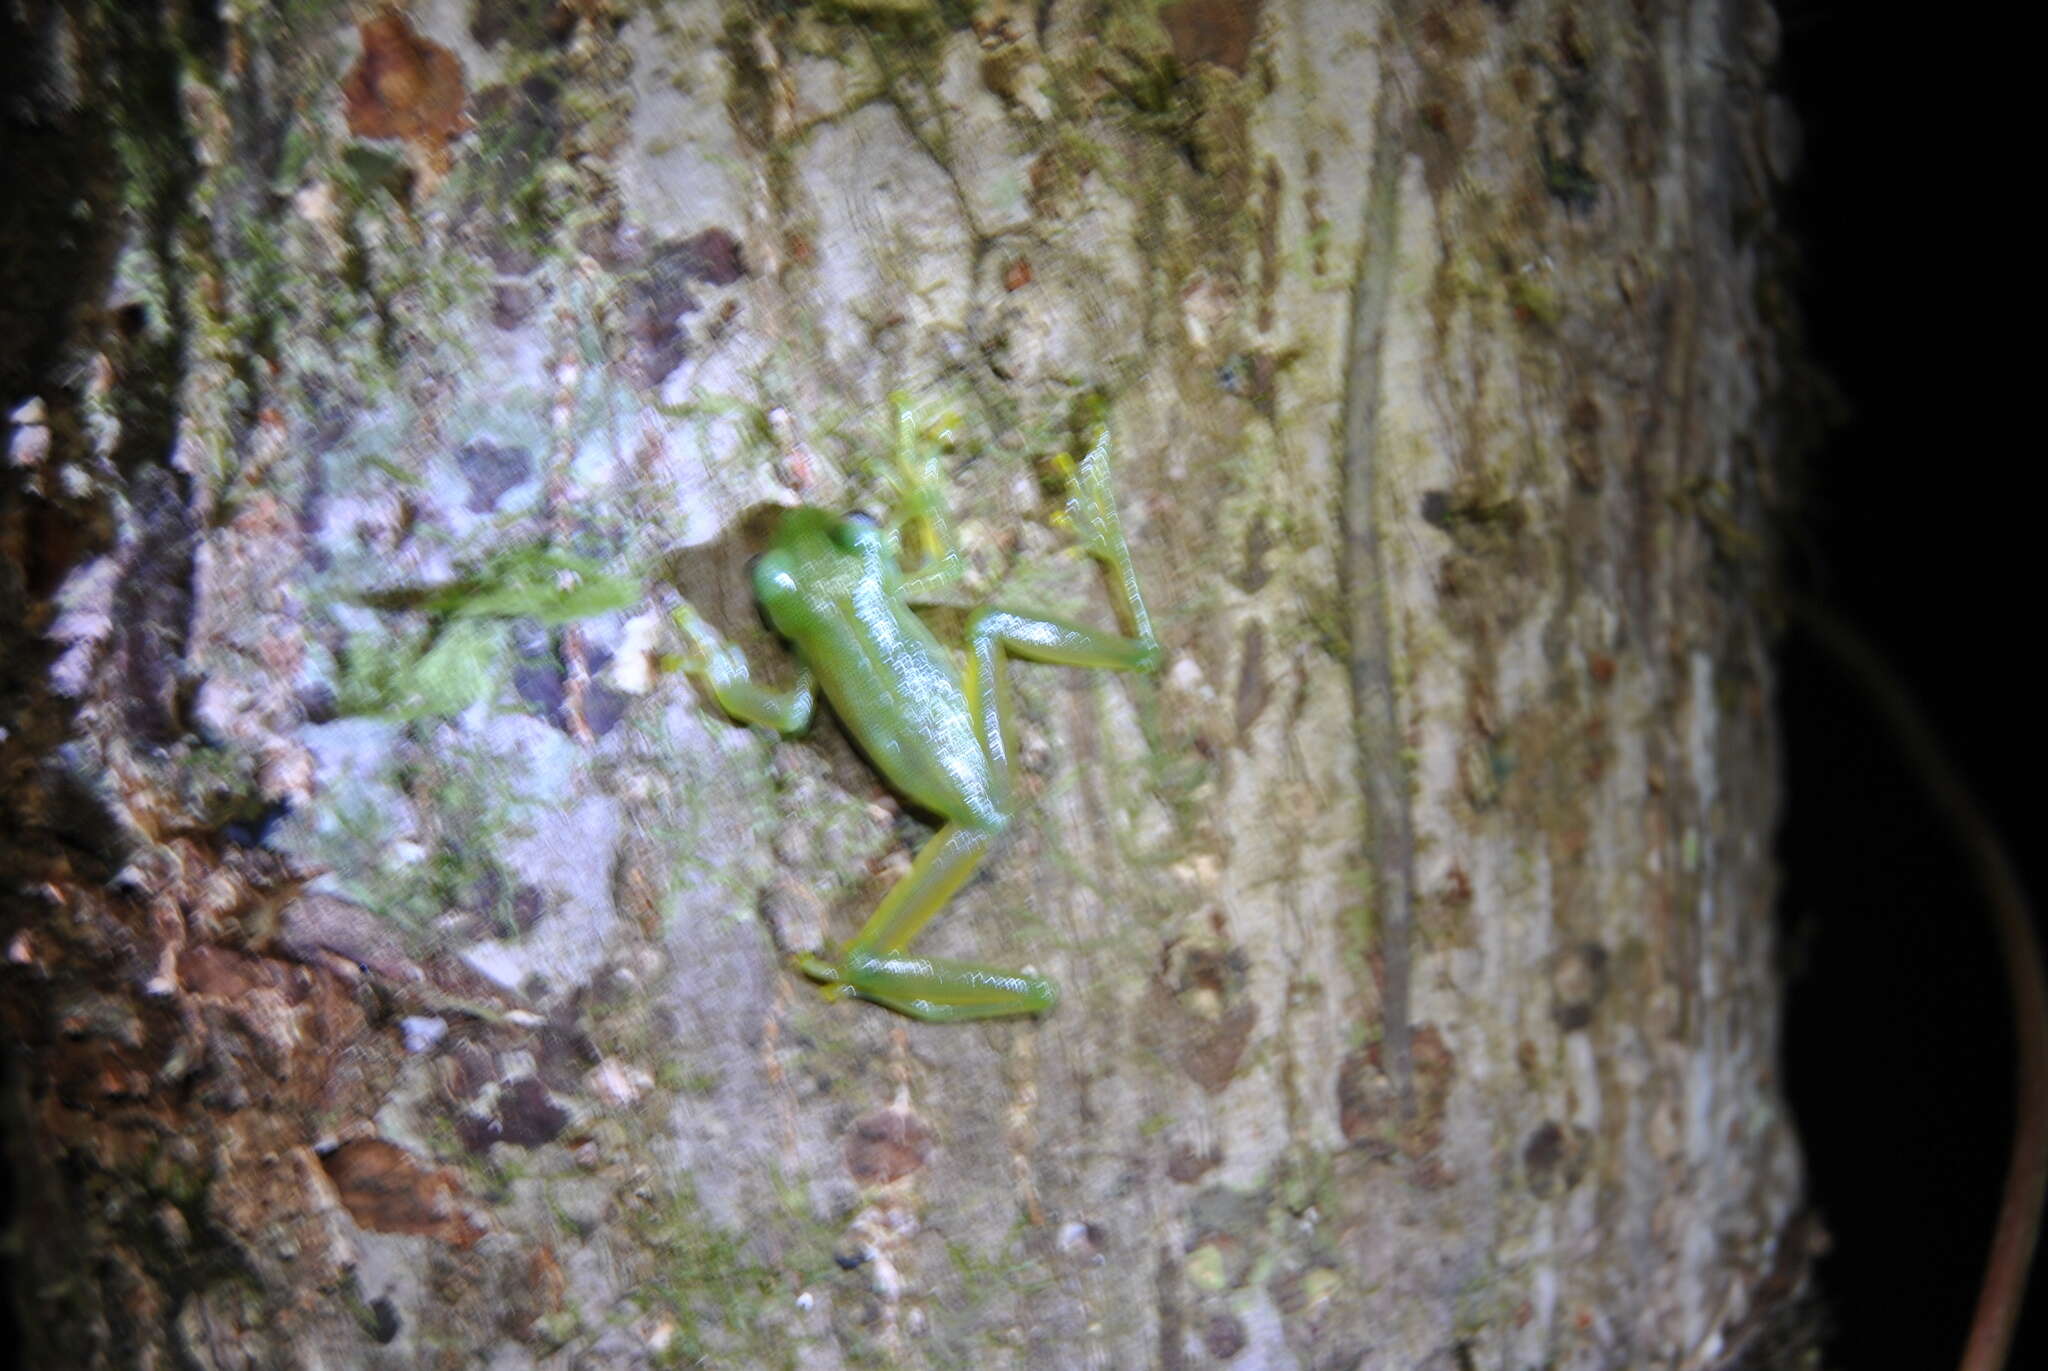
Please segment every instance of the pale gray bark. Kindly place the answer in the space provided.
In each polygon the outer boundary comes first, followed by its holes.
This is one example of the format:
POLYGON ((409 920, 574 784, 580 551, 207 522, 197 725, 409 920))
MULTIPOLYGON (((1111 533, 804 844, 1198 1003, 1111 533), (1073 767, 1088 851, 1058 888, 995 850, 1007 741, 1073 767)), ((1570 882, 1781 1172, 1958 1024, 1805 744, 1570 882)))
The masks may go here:
POLYGON ((1708 1367, 1736 1357, 1800 1271, 1798 1154, 1777 1086, 1770 838, 1778 797, 1763 594, 1784 350, 1768 188, 1784 122, 1763 93, 1775 32, 1766 6, 851 0, 788 12, 724 0, 546 6, 244 7, 153 21, 85 2, 45 13, 48 118, 102 130, 114 184, 90 202, 114 255, 15 427, 6 521, 19 652, 7 1008, 15 1049, 10 1121, 30 1243, 18 1290, 53 1366, 1708 1367), (1020 666, 1024 817, 923 947, 1051 973, 1066 997, 1043 1021, 938 1028, 820 999, 783 954, 852 932, 925 833, 829 724, 796 743, 729 726, 657 658, 677 647, 665 613, 686 595, 780 677, 743 591, 763 501, 878 506, 892 387, 961 411, 949 492, 980 599, 1111 620, 1036 471, 1082 389, 1112 396, 1124 514, 1166 655, 1156 680, 1020 666), (441 616, 395 594, 547 545, 631 579, 632 603, 569 621, 441 616))

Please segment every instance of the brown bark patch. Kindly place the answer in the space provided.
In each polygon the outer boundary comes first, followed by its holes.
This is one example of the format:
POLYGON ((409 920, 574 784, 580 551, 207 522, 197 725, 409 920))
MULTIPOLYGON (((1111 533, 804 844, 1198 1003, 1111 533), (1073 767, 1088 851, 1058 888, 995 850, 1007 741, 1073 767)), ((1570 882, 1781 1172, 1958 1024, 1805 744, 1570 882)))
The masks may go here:
POLYGON ((1248 1341, 1246 1329, 1240 1320, 1228 1313, 1218 1313, 1210 1317, 1204 1329, 1203 1338, 1205 1348, 1209 1355, 1219 1360, 1229 1360, 1243 1351, 1248 1341))
MULTIPOLYGON (((78 1133, 90 1135, 90 1117, 98 1112, 99 1105, 146 1098, 152 1089, 154 1061, 140 1050, 102 1041, 63 1041, 46 1049, 52 1093, 49 1101, 60 1108, 45 1111, 45 1126, 54 1126, 61 1113, 72 1112, 84 1115, 78 1133)), ((60 1135, 69 1136, 74 1130, 61 1128, 60 1135)))
POLYGON ((534 1248, 520 1266, 508 1275, 504 1298, 500 1306, 505 1312, 503 1325, 508 1333, 522 1341, 532 1340, 539 1320, 562 1310, 567 1290, 567 1276, 551 1245, 543 1243, 534 1248))
POLYGON ((568 1124, 570 1116, 552 1097, 541 1080, 529 1076, 507 1083, 499 1098, 499 1140, 519 1146, 533 1148, 541 1146, 557 1137, 568 1124))
POLYGON ((689 238, 658 244, 627 286, 626 328, 635 345, 636 368, 644 385, 657 386, 691 354, 694 344, 684 320, 702 307, 691 285, 729 286, 749 274, 740 243, 730 232, 714 226, 689 238))
POLYGON ((1449 1092, 1457 1063, 1438 1029, 1428 1024, 1416 1028, 1411 1036, 1411 1061, 1413 1076, 1413 1114, 1403 1123, 1397 1091, 1383 1069, 1380 1044, 1375 1043, 1349 1054, 1340 1067, 1336 1084, 1341 1127, 1346 1139, 1385 1161, 1399 1155, 1419 1160, 1440 1145, 1449 1092))
POLYGON ((1580 1182, 1587 1169, 1592 1143, 1591 1132, 1580 1126, 1565 1127, 1552 1120, 1546 1120, 1531 1133, 1523 1148, 1523 1167, 1528 1188, 1539 1198, 1547 1199, 1570 1190, 1580 1182))
POLYGON ((204 1212, 210 1231, 229 1237, 242 1261, 267 1285, 281 1289, 298 1279, 317 1289, 339 1280, 353 1256, 336 1205, 336 1193, 319 1157, 276 1120, 248 1111, 221 1128, 203 1165, 211 1180, 204 1193, 204 1212))
POLYGON ((1240 666, 1235 695, 1234 721, 1240 746, 1244 746, 1253 725, 1266 706, 1270 693, 1269 684, 1264 668, 1264 635, 1262 622, 1254 619, 1246 625, 1241 636, 1240 666))
POLYGON ((131 499, 136 534, 113 598, 112 629, 99 676, 118 703, 128 730, 143 740, 168 744, 184 732, 182 671, 194 613, 193 569, 197 540, 188 502, 177 478, 169 470, 147 469, 136 478, 131 499))
POLYGON ((1233 1078, 1257 1019, 1257 1007, 1247 997, 1249 961, 1241 949, 1176 942, 1167 948, 1161 976, 1154 981, 1148 999, 1148 1018, 1165 1054, 1210 1095, 1220 1094, 1233 1078))
POLYGON ((496 1059, 486 1047, 471 1041, 464 1041, 456 1044, 443 1058, 442 1078, 445 1089, 456 1099, 467 1101, 476 1099, 497 1077, 496 1059))
POLYGON ((1248 595, 1255 593, 1271 580, 1272 572, 1266 561, 1277 541, 1263 511, 1254 514, 1245 532, 1242 567, 1231 576, 1232 583, 1248 595))
POLYGON ((1190 1184, 1198 1180, 1220 1164, 1220 1154, 1214 1151, 1197 1152, 1194 1148, 1184 1143, 1176 1146, 1169 1158, 1166 1169, 1168 1177, 1177 1183, 1190 1184))
POLYGON ((342 1203, 358 1226, 371 1231, 429 1236, 464 1249, 483 1234, 461 1209, 461 1189, 451 1173, 442 1168, 429 1167, 395 1144, 375 1138, 345 1143, 321 1159, 342 1203))
POLYGON ((451 51, 419 34, 405 15, 391 8, 359 25, 363 53, 343 82, 344 110, 348 128, 358 138, 402 140, 423 154, 428 165, 444 171, 449 163, 447 145, 468 127, 464 113, 467 97, 460 61, 451 51))
POLYGON ((684 240, 672 250, 676 266, 697 281, 714 286, 732 285, 748 273, 740 243, 735 236, 723 228, 712 227, 684 240))
POLYGON ((464 1113, 456 1119, 455 1128, 457 1138, 468 1152, 479 1155, 488 1151, 489 1147, 501 1138, 501 1127, 496 1118, 464 1113))
POLYGON ((1411 1060, 1414 1077, 1415 1110, 1406 1136, 1410 1156, 1432 1151, 1441 1144, 1443 1122, 1456 1065, 1455 1058, 1440 1032, 1432 1025, 1423 1025, 1411 1037, 1411 1060))
POLYGON ((849 1173, 862 1184, 877 1185, 891 1183, 927 1166, 935 1147, 934 1135, 926 1124, 910 1110, 887 1108, 872 1112, 856 1120, 846 1135, 845 1156, 849 1173))
POLYGON ((1181 0, 1161 7, 1158 15, 1172 42, 1176 58, 1185 65, 1206 61, 1242 75, 1248 64, 1264 0, 1181 0))
POLYGON ((1570 1032, 1585 1028, 1591 1023, 1597 1006, 1605 996, 1608 987, 1610 954, 1604 946, 1595 942, 1585 942, 1557 954, 1551 963, 1550 976, 1553 995, 1552 1018, 1562 1032, 1570 1032))
POLYGON ((183 949, 178 959, 179 980, 191 994, 228 998, 244 996, 260 988, 276 988, 279 980, 269 973, 273 968, 227 948, 211 945, 183 949))

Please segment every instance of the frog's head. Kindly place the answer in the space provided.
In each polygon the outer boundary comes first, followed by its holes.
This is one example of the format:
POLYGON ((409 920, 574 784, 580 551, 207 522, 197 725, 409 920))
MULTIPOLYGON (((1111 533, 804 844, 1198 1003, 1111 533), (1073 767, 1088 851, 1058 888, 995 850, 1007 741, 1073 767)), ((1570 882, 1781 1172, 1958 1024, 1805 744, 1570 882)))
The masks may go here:
POLYGON ((825 564, 848 557, 862 560, 881 553, 882 534, 872 517, 860 512, 842 515, 814 506, 796 506, 785 511, 771 541, 770 550, 785 552, 799 562, 825 564))
POLYGON ((757 599, 780 628, 788 611, 798 605, 847 600, 857 588, 886 585, 893 567, 882 530, 865 514, 842 515, 809 505, 790 508, 782 517, 767 549, 754 564, 752 578, 757 599))

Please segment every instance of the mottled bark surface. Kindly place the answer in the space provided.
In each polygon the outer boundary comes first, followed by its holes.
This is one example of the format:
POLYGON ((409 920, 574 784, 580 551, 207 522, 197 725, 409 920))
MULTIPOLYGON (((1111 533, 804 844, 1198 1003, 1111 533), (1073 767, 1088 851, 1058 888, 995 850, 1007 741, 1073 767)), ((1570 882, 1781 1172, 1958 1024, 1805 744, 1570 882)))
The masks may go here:
POLYGON ((851 0, 805 7, 721 1, 137 7, 79 0, 24 9, 23 201, 7 225, 49 251, 11 267, 5 538, 7 1132, 25 1245, 14 1292, 44 1364, 181 1366, 1708 1367, 1735 1357, 1799 1269, 1797 1150, 1778 1093, 1770 921, 1776 752, 1761 602, 1782 348, 1769 193, 1785 130, 1764 92, 1775 28, 1764 5, 851 0), (926 834, 829 723, 798 743, 727 725, 672 671, 669 611, 686 595, 777 678, 788 668, 744 597, 765 503, 877 507, 888 495, 886 392, 898 386, 960 412, 947 487, 971 571, 963 594, 1109 622, 1109 600, 1055 523, 1042 469, 1082 391, 1112 397, 1123 511, 1166 655, 1156 679, 1018 667, 1023 819, 922 947, 1051 973, 1066 997, 1043 1021, 935 1028, 820 999, 784 955, 851 932, 926 834))

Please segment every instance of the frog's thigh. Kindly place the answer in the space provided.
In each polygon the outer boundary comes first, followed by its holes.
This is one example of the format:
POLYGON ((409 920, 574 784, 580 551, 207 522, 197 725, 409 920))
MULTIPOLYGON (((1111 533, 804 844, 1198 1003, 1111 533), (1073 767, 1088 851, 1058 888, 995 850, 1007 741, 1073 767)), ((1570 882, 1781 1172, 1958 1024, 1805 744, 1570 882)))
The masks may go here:
POLYGON ((999 806, 1009 807, 1009 739, 1006 721, 1008 711, 1005 661, 1009 654, 1044 663, 1119 670, 1148 670, 1156 660, 1157 647, 1148 642, 1045 617, 1033 617, 997 607, 977 610, 969 620, 970 657, 967 690, 970 712, 989 760, 989 777, 999 806))
POLYGON ((991 608, 975 612, 969 630, 977 667, 987 674, 994 665, 990 659, 998 646, 1025 659, 1061 665, 1116 670, 1141 670, 1150 666, 1157 650, 1152 644, 1117 633, 1089 628, 1055 618, 1024 615, 1007 609, 991 608))

